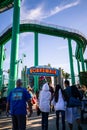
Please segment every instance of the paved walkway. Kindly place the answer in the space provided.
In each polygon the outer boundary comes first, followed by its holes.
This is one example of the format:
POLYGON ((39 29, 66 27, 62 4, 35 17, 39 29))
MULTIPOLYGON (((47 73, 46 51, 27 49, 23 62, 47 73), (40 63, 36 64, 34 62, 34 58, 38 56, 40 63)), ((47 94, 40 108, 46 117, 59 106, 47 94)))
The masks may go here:
MULTIPOLYGON (((27 119, 27 130, 41 130, 41 116, 37 116, 35 112, 30 119, 27 119)), ((0 130, 12 130, 11 118, 10 117, 8 118, 4 115, 5 116, 1 116, 0 119, 0 130)), ((55 118, 56 120, 55 113, 51 114, 49 116, 49 130, 56 130, 55 123, 55 118)), ((87 130, 87 122, 83 124, 82 123, 83 130, 87 130)), ((77 125, 75 122, 74 125, 73 130, 77 130, 77 125)), ((60 130, 62 130, 61 127, 62 129, 61 122, 61 117, 60 120, 60 130)), ((69 129, 66 121, 66 130, 70 130, 69 129)))

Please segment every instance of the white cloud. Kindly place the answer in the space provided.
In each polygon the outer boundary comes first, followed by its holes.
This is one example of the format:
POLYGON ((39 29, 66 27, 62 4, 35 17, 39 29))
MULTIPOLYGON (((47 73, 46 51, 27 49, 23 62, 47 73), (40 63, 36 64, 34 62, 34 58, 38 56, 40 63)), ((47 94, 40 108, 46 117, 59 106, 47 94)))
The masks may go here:
POLYGON ((70 65, 68 61, 67 63, 63 63, 55 64, 56 65, 52 64, 52 66, 56 68, 60 68, 64 69, 65 72, 69 72, 70 74, 70 65))
POLYGON ((29 13, 30 14, 28 14, 31 19, 37 19, 42 16, 42 7, 37 7, 36 9, 32 9, 29 13))
POLYGON ((34 34, 31 32, 25 32, 27 33, 23 32, 25 33, 20 33, 20 39, 24 40, 27 36, 32 36, 34 34))
POLYGON ((63 50, 68 48, 68 46, 62 46, 58 48, 56 49, 58 50, 63 50))
POLYGON ((43 6, 39 6, 34 9, 28 10, 24 7, 26 6, 22 6, 21 11, 21 19, 33 19, 31 20, 36 19, 40 19, 43 15, 43 6))
POLYGON ((76 6, 80 3, 80 0, 76 0, 76 1, 70 3, 66 3, 66 1, 55 7, 49 11, 45 11, 45 9, 43 5, 44 4, 37 6, 39 7, 33 8, 35 9, 28 10, 26 9, 26 5, 25 7, 23 3, 21 9, 21 19, 26 19, 39 20, 47 18, 52 16, 66 9, 76 6))
POLYGON ((59 6, 57 6, 49 12, 47 16, 46 16, 43 18, 49 17, 58 13, 66 9, 76 6, 80 3, 80 0, 77 0, 77 1, 67 4, 64 5, 64 3, 59 6))

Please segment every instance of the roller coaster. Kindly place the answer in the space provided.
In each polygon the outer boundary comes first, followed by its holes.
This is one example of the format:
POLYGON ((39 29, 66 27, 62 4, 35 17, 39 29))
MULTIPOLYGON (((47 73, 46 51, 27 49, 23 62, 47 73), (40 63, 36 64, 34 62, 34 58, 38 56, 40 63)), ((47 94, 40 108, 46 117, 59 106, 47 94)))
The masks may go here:
MULTIPOLYGON (((3 66, 2 67, 3 59, 2 61, 3 48, 4 44, 6 44, 11 38, 12 40, 11 53, 10 70, 9 84, 9 89, 10 91, 15 85, 15 81, 17 76, 16 74, 17 68, 17 64, 15 62, 17 61, 16 52, 17 51, 18 51, 16 47, 17 47, 17 44, 19 44, 18 39, 19 38, 15 35, 19 33, 30 32, 34 32, 35 40, 35 62, 34 64, 35 66, 38 65, 38 34, 44 34, 53 36, 57 37, 61 37, 68 40, 69 52, 70 62, 71 72, 72 84, 76 83, 75 82, 74 69, 73 64, 72 51, 71 40, 74 40, 76 43, 75 57, 77 61, 78 67, 78 74, 80 71, 79 62, 81 62, 82 66, 82 71, 85 72, 87 68, 85 70, 85 64, 84 66, 85 62, 87 66, 87 60, 84 60, 83 54, 84 54, 87 44, 87 39, 82 33, 77 30, 63 27, 56 25, 52 25, 37 21, 28 20, 24 20, 20 22, 20 8, 19 10, 21 0, 0 0, 0 13, 3 13, 5 11, 11 9, 9 8, 14 8, 13 25, 10 25, 4 30, 0 33, 0 49, 1 53, 0 66, 0 76, 2 76, 2 72, 3 66), (17 13, 18 10, 18 15, 17 13), (14 25, 16 24, 16 26, 14 25), (14 50, 15 48, 15 52, 14 50), (13 87, 11 87, 12 85, 13 87), (15 22, 16 20, 16 23, 15 22), (14 44, 16 45, 13 45, 14 44)), ((0 79, 0 84, 1 86, 2 82, 0 79)))

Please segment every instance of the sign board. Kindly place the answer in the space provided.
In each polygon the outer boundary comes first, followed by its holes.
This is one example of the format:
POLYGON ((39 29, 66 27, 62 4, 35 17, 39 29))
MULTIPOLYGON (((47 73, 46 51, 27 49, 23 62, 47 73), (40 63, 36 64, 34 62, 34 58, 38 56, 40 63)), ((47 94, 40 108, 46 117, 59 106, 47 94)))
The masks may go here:
POLYGON ((59 70, 54 68, 48 67, 41 66, 43 67, 39 66, 35 66, 37 67, 32 67, 27 69, 27 74, 30 75, 43 76, 58 76, 59 74, 59 70))

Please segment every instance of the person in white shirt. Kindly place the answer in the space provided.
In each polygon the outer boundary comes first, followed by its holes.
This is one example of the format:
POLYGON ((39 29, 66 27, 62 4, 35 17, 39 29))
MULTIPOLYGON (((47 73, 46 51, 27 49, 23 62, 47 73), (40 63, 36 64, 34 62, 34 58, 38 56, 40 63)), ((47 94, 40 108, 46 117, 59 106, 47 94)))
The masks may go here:
POLYGON ((50 110, 50 106, 51 96, 51 92, 50 94, 48 83, 45 83, 43 86, 39 96, 39 106, 40 110, 42 113, 42 130, 48 130, 48 117, 50 110))
POLYGON ((56 112, 56 129, 59 130, 59 115, 61 112, 62 120, 62 130, 65 130, 65 111, 66 107, 65 103, 66 105, 64 98, 64 94, 62 89, 60 85, 58 85, 60 84, 56 85, 54 96, 52 103, 54 106, 54 108, 56 112))

